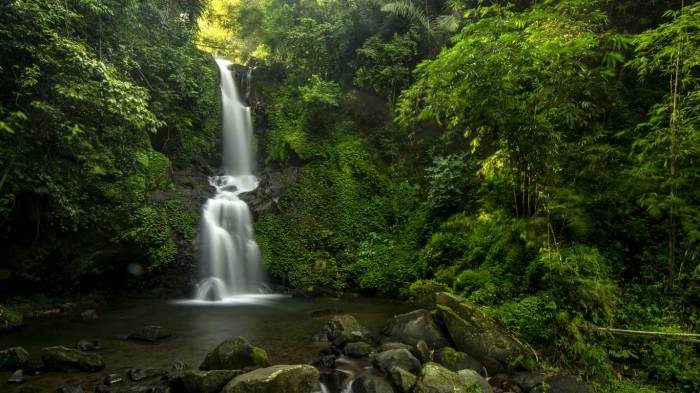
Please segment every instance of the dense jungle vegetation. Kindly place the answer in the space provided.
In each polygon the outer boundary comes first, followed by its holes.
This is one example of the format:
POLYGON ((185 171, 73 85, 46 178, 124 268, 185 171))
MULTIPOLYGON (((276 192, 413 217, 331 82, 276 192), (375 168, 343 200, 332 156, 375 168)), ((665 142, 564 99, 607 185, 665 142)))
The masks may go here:
POLYGON ((198 210, 188 208, 187 197, 173 180, 173 173, 197 168, 204 178, 216 169, 219 138, 218 77, 212 54, 253 67, 253 97, 260 176, 288 168, 297 170, 296 179, 271 212, 258 217, 255 230, 268 270, 276 283, 310 292, 344 291, 415 300, 434 290, 450 290, 479 304, 540 351, 542 367, 569 369, 609 392, 700 391, 700 346, 697 341, 615 336, 597 329, 608 327, 658 332, 700 333, 700 2, 665 0, 206 0, 5 0, 0 5, 0 268, 6 274, 0 294, 30 294, 52 286, 62 292, 95 290, 124 281, 126 265, 143 267, 140 286, 155 286, 176 267, 183 248, 195 239, 198 210))

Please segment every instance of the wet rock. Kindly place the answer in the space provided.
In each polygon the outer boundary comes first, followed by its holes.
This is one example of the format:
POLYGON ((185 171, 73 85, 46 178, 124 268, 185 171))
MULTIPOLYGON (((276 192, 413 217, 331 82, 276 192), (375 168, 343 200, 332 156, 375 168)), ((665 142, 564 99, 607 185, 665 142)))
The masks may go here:
POLYGON ((84 311, 80 314, 82 320, 85 321, 91 321, 96 320, 98 319, 98 315, 95 309, 89 309, 84 311))
POLYGON ((209 353, 200 367, 201 370, 250 370, 268 366, 269 364, 267 353, 264 349, 251 345, 244 337, 238 337, 225 340, 209 353))
POLYGON ((210 371, 187 371, 171 380, 171 388, 177 393, 218 393, 236 376, 243 374, 242 370, 212 370, 210 371))
POLYGON ((345 355, 353 357, 363 357, 369 355, 372 351, 372 346, 364 342, 358 341, 360 342, 349 343, 344 347, 343 351, 345 355))
POLYGON ((384 379, 374 375, 364 375, 359 377, 352 382, 351 387, 353 393, 394 393, 395 391, 393 387, 389 382, 384 379))
POLYGON ((9 383, 16 383, 16 384, 24 382, 24 377, 23 372, 20 368, 20 370, 16 370, 10 377, 7 381, 9 383))
POLYGON ((237 376, 223 388, 222 393, 309 393, 316 384, 319 378, 319 373, 317 369, 308 365, 278 365, 259 369, 237 376))
POLYGON ((23 318, 21 314, 13 311, 6 307, 0 305, 0 332, 13 330, 22 326, 23 322, 23 318))
POLYGON ((425 341, 421 339, 417 343, 415 349, 415 353, 418 357, 422 364, 431 361, 433 356, 433 351, 430 349, 425 341))
POLYGON ((132 381, 136 382, 151 378, 165 376, 169 373, 166 370, 154 368, 147 368, 145 369, 130 369, 127 374, 132 381))
POLYGON ((298 167, 289 166, 281 170, 271 170, 264 174, 256 190, 240 194, 239 197, 247 203, 256 219, 261 216, 273 211, 277 208, 279 200, 289 187, 290 187, 296 182, 299 171, 298 167))
POLYGON ((173 362, 170 368, 173 371, 181 371, 185 370, 189 368, 189 365, 185 362, 181 360, 177 360, 173 362))
POLYGON ((152 325, 148 325, 150 326, 145 326, 141 329, 128 335, 127 339, 135 340, 151 342, 155 342, 162 339, 169 337, 172 335, 170 331, 160 326, 152 325))
POLYGON ((393 367, 399 367, 410 372, 418 372, 421 367, 420 361, 409 351, 405 349, 395 349, 378 353, 374 358, 374 362, 375 366, 385 372, 387 372, 393 367))
POLYGON ((48 370, 63 371, 75 370, 86 371, 97 371, 101 369, 105 366, 101 356, 94 353, 84 352, 74 349, 61 346, 55 346, 42 349, 41 357, 45 365, 48 370))
POLYGON ((423 309, 419 309, 412 312, 395 316, 389 320, 382 330, 384 335, 396 341, 415 346, 421 339, 425 341, 430 348, 440 348, 448 345, 448 341, 445 337, 429 311, 423 309))
POLYGON ((412 392, 415 393, 492 393, 492 389, 486 380, 475 372, 471 370, 463 370, 456 373, 436 363, 425 363, 421 371, 418 380, 412 392))
POLYGON ((81 385, 66 385, 59 387, 56 391, 56 393, 85 393, 81 385))
POLYGON ((405 349, 411 351, 415 350, 414 349, 411 345, 406 344, 397 342, 385 342, 378 347, 378 352, 382 352, 393 349, 405 349))
POLYGON ((332 354, 328 354, 320 357, 318 363, 321 367, 327 368, 331 368, 335 367, 335 361, 336 363, 337 356, 332 354))
POLYGON ((93 351, 101 349, 101 345, 100 341, 96 340, 80 340, 76 345, 76 349, 83 351, 93 351))
POLYGON ((555 375, 544 380, 544 383, 540 383, 531 390, 532 393, 593 393, 594 391, 590 386, 582 382, 578 381, 575 377, 566 375, 555 375))
POLYGON ((536 386, 544 381, 544 377, 539 374, 523 372, 513 374, 509 377, 513 383, 517 384, 524 392, 528 392, 536 386))
POLYGON ((29 363, 30 359, 29 353, 22 347, 13 347, 0 351, 0 371, 10 371, 20 369, 27 365, 29 363))
POLYGON ((341 335, 350 336, 354 335, 362 337, 366 330, 356 319, 356 318, 349 314, 341 314, 333 317, 327 324, 329 331, 329 339, 334 340, 341 335))
POLYGON ((517 356, 526 354, 524 346, 507 332, 501 325, 487 315, 474 303, 449 293, 441 292, 436 295, 437 309, 437 315, 444 325, 458 350, 467 353, 483 362, 487 359, 492 359, 507 365, 517 356))
POLYGON ((106 386, 109 386, 123 382, 123 378, 120 374, 112 373, 114 374, 109 374, 104 377, 103 382, 106 386))
POLYGON ((389 371, 389 375, 392 381, 401 393, 409 393, 417 381, 417 377, 413 374, 400 367, 392 367, 389 371))
POLYGON ((330 393, 338 392, 338 393, 342 391, 345 382, 351 375, 341 370, 334 369, 329 371, 321 371, 319 377, 319 382, 323 384, 327 389, 330 393))
POLYGON ((445 347, 435 352, 434 356, 434 360, 438 363, 452 371, 458 371, 464 369, 470 369, 478 372, 482 372, 483 366, 481 362, 465 353, 456 350, 450 347, 445 347))

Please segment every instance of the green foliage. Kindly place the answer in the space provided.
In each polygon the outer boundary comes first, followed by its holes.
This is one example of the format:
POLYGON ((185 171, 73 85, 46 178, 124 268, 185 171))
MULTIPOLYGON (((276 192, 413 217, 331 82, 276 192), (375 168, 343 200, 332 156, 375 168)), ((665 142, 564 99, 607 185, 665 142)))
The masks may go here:
POLYGON ((124 234, 140 237, 137 251, 148 255, 153 266, 173 259, 176 250, 169 231, 161 228, 159 215, 146 202, 147 194, 172 189, 171 164, 185 165, 210 151, 218 134, 216 75, 211 59, 196 49, 190 40, 192 21, 199 9, 190 2, 175 5, 163 0, 124 2, 109 0, 79 1, 13 1, 3 5, 3 24, 0 28, 0 85, 0 187, 0 239, 9 245, 3 252, 3 267, 18 271, 18 277, 62 287, 85 274, 100 274, 118 271, 126 263, 135 246, 124 234))
POLYGON ((389 100, 390 105, 394 102, 399 92, 406 87, 410 79, 411 64, 417 53, 417 44, 409 34, 403 35, 395 34, 389 42, 383 43, 380 37, 375 35, 366 40, 360 49, 356 49, 359 56, 359 63, 354 80, 358 86, 367 87, 384 96, 389 100))

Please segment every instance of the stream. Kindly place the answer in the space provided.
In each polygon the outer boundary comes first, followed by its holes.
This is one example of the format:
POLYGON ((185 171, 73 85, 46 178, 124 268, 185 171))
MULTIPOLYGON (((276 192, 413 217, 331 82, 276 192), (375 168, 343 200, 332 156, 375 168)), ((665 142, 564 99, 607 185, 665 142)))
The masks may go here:
POLYGON ((391 301, 359 297, 345 299, 323 298, 299 298, 276 295, 249 296, 238 302, 208 303, 192 301, 132 300, 98 309, 99 319, 91 321, 82 321, 62 319, 29 320, 22 329, 0 336, 0 349, 20 345, 30 352, 32 358, 39 357, 41 348, 57 345, 72 347, 81 339, 93 339, 101 341, 102 349, 97 351, 104 359, 107 368, 95 373, 79 372, 49 372, 35 376, 27 376, 27 382, 18 386, 4 384, 12 372, 0 372, 0 391, 12 393, 31 385, 40 392, 50 392, 65 384, 81 384, 88 390, 101 382, 106 374, 115 372, 124 373, 131 368, 162 368, 168 370, 175 360, 185 361, 193 369, 197 369, 207 353, 226 338, 241 336, 248 338, 252 343, 265 349, 272 364, 311 363, 316 360, 319 350, 329 344, 313 342, 312 337, 332 316, 328 311, 339 311, 352 314, 373 333, 378 333, 388 317, 408 311, 408 305, 391 301), (172 331, 172 337, 153 343, 146 343, 124 339, 127 335, 145 325, 160 325, 172 331))

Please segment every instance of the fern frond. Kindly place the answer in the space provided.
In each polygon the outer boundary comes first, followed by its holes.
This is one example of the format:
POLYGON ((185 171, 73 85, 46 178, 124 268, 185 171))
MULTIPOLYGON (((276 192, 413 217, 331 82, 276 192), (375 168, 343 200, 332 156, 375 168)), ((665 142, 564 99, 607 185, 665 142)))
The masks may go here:
POLYGON ((384 5, 381 9, 382 12, 386 12, 406 18, 422 26, 427 31, 429 35, 433 35, 434 31, 430 18, 424 10, 418 7, 410 0, 399 0, 384 5))

